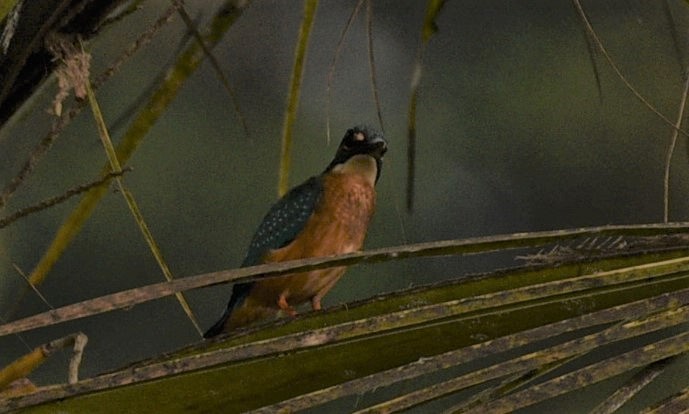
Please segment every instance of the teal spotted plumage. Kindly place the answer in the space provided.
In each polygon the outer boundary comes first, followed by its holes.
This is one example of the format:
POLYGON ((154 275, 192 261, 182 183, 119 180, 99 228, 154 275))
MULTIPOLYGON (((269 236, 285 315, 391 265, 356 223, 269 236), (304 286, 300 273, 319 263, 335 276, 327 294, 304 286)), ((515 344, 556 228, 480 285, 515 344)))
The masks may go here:
MULTIPOLYGON (((253 236, 241 267, 253 266, 264 263, 346 253, 360 249, 364 239, 375 205, 375 184, 380 176, 383 156, 387 149, 387 143, 382 135, 367 127, 355 127, 347 131, 337 150, 335 157, 322 174, 310 178, 290 191, 271 207, 253 236)), ((238 283, 233 286, 231 298, 221 318, 203 336, 207 338, 234 329, 275 314, 281 310, 291 314, 295 313, 293 307, 310 300, 314 309, 320 309, 320 300, 342 275, 344 267, 286 275, 254 282, 238 283)))

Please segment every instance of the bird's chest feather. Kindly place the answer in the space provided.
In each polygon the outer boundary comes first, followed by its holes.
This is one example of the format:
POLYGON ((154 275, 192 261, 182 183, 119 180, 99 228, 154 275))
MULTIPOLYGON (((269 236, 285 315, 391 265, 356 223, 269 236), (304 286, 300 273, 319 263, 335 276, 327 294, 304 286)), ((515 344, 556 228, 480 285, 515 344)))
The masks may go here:
MULTIPOLYGON (((367 229, 375 208, 375 191, 370 181, 364 177, 355 174, 333 173, 324 177, 323 192, 313 214, 307 222, 302 232, 289 244, 279 249, 270 251, 264 258, 264 262, 278 262, 313 257, 328 256, 353 252, 361 249, 366 235, 367 229)), ((287 275, 257 282, 256 298, 265 303, 274 303, 276 298, 281 295, 286 296, 292 305, 297 305, 317 295, 324 295, 345 272, 345 266, 287 275)))
POLYGON ((334 173, 324 176, 323 192, 311 217, 307 222, 303 230, 293 242, 283 248, 271 251, 265 261, 282 261, 310 257, 315 257, 342 254, 357 251, 362 247, 368 227, 375 208, 375 190, 367 179, 357 174, 334 173))

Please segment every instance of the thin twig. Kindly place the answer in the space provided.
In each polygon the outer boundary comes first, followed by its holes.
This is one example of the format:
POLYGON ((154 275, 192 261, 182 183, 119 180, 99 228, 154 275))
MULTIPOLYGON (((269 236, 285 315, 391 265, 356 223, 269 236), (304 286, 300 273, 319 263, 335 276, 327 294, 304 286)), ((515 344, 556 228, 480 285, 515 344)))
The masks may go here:
POLYGON ((601 104, 603 99, 601 81, 597 63, 596 60, 596 50, 593 39, 592 39, 590 34, 583 25, 582 27, 585 41, 594 77, 596 83, 596 87, 598 94, 599 101, 601 104))
MULTIPOLYGON (((153 93, 144 109, 139 112, 120 141, 117 149, 120 162, 124 164, 136 150, 150 129, 160 117, 179 92, 184 82, 198 67, 202 61, 204 56, 200 47, 196 44, 192 44, 181 54, 176 63, 170 70, 160 86, 153 93)), ((33 284, 40 284, 46 278, 48 273, 74 238, 106 192, 96 187, 85 194, 81 201, 72 211, 69 216, 58 229, 50 244, 31 273, 30 279, 33 284)), ((252 2, 247 0, 240 2, 226 0, 219 8, 213 17, 204 38, 209 45, 214 46, 220 41, 223 35, 252 2)), ((107 164, 104 172, 110 171, 107 164)))
MULTIPOLYGON (((569 332, 604 325, 627 318, 627 315, 646 315, 689 302, 689 289, 668 293, 537 327, 427 358, 422 358, 411 364, 370 375, 338 385, 304 395, 300 404, 307 403, 310 407, 348 395, 361 394, 372 389, 382 387, 486 356, 499 353, 569 332)), ((381 330, 377 327, 352 333, 351 325, 357 323, 362 327, 366 327, 366 320, 359 320, 315 330, 262 340, 217 350, 212 342, 206 352, 189 354, 179 357, 150 361, 115 372, 84 380, 74 386, 59 386, 6 405, 0 402, 0 409, 18 408, 46 401, 154 379, 198 370, 231 362, 253 359, 311 348, 367 336, 381 330)))
POLYGON ((671 397, 641 411, 640 414, 666 414, 685 413, 689 412, 689 387, 687 387, 671 397))
POLYGON ((20 170, 5 187, 0 195, 0 208, 2 208, 16 191, 33 172, 38 163, 51 147, 55 140, 73 117, 71 110, 68 114, 63 114, 53 122, 50 132, 36 145, 23 165, 20 170))
POLYGON ((285 110, 281 138, 280 161, 277 191, 279 196, 283 195, 287 192, 289 185, 289 174, 291 167, 291 155, 293 143, 293 128, 296 121, 302 82, 308 45, 312 29, 319 0, 305 0, 302 19, 296 44, 287 100, 287 106, 285 110))
POLYGON ((355 18, 359 11, 364 1, 365 0, 358 0, 351 13, 339 37, 331 63, 330 62, 327 75, 326 92, 326 139, 329 144, 331 135, 330 113, 332 98, 332 86, 334 79, 334 74, 336 66, 344 44, 344 40, 348 31, 351 27, 355 18))
POLYGON ((76 383, 78 379, 78 371, 84 348, 87 342, 87 338, 85 334, 79 332, 49 342, 35 348, 29 353, 19 358, 0 370, 0 389, 17 379, 25 377, 36 368, 47 360, 55 351, 71 347, 73 348, 74 354, 69 366, 68 376, 68 380, 70 384, 76 383))
POLYGON ((572 0, 586 29, 589 33, 595 44, 603 55, 610 66, 629 91, 648 109, 669 126, 683 135, 689 137, 689 133, 676 127, 674 123, 654 107, 627 79, 623 74, 608 52, 589 21, 579 0, 572 0))
POLYGON ((689 350, 689 331, 655 342, 651 348, 640 346, 623 354, 614 356, 600 362, 592 364, 578 370, 570 372, 553 379, 487 404, 469 412, 477 414, 489 412, 494 413, 508 413, 569 392, 578 390, 582 388, 621 374, 637 367, 679 355, 685 355, 689 350))
MULTIPOLYGON (((301 410, 352 394, 361 393, 466 363, 473 360, 503 352, 535 341, 553 337, 559 333, 570 332, 577 326, 600 326, 619 310, 606 309, 601 311, 543 326, 430 357, 424 358, 409 364, 295 397, 254 411, 253 414, 276 412, 286 409, 301 410)), ((411 407, 420 403, 452 393, 470 386, 521 372, 537 369, 541 366, 586 353, 605 343, 610 343, 676 325, 689 318, 689 313, 686 309, 680 315, 668 310, 638 322, 625 325, 618 325, 538 351, 529 353, 458 377, 444 383, 431 386, 357 412, 357 413, 394 412, 411 407)))
POLYGON ((184 7, 182 0, 171 0, 188 29, 199 44, 223 86, 230 96, 232 104, 246 136, 250 136, 247 122, 240 108, 236 94, 229 80, 215 56, 207 45, 199 31, 184 7))
POLYGON ((416 157, 417 124, 416 121, 417 103, 423 68, 423 58, 426 46, 435 32, 439 29, 436 24, 436 19, 445 3, 445 0, 429 0, 426 5, 426 9, 421 34, 421 42, 418 48, 413 70, 410 86, 411 94, 407 116, 407 161, 408 165, 407 172, 407 180, 406 203, 407 211, 412 213, 415 195, 416 157))
MULTIPOLYGON (((247 282, 280 275, 338 266, 348 266, 363 262, 374 263, 404 258, 452 255, 470 255, 495 251, 539 246, 564 240, 597 234, 609 234, 613 232, 641 235, 689 230, 686 226, 676 225, 611 226, 544 232, 526 233, 414 244, 335 256, 305 259, 247 267, 186 277, 127 290, 70 305, 15 321, 0 326, 0 336, 11 334, 110 311, 125 308, 185 291, 230 282, 247 282)), ((645 278, 689 269, 689 258, 683 257, 629 268, 618 269, 611 273, 601 272, 591 276, 596 279, 620 273, 627 283, 638 277, 645 278)), ((576 283, 583 284, 590 283, 588 278, 580 276, 576 283)), ((546 289, 539 285, 540 294, 547 294, 546 289)))
POLYGON ((109 16, 102 21, 100 27, 106 27, 117 23, 123 20, 127 17, 142 9, 144 7, 140 4, 145 0, 132 0, 126 7, 126 8, 114 15, 109 16))
POLYGON ((72 197, 83 193, 95 187, 109 183, 113 178, 121 176, 126 173, 131 171, 131 168, 127 167, 121 171, 109 173, 99 179, 86 184, 79 185, 68 190, 62 194, 42 201, 34 205, 23 208, 7 216, 0 218, 0 228, 3 228, 23 217, 36 213, 66 201, 72 197))
POLYGON ((84 333, 79 333, 74 337, 73 346, 73 354, 70 360, 68 370, 68 384, 74 384, 78 382, 78 376, 79 368, 81 363, 84 350, 86 345, 88 341, 88 337, 84 333))
MULTIPOLYGON (((22 343, 27 350, 31 350, 32 348, 29 344, 24 338, 21 334, 15 334, 16 338, 22 343)), ((4 318, 5 317, 0 316, 0 322, 1 324, 5 324, 9 322, 4 318)))
POLYGON ((119 71, 123 64, 127 62, 134 54, 144 46, 150 43, 154 36, 159 33, 160 29, 173 20, 177 7, 173 5, 167 8, 146 31, 142 32, 132 44, 120 54, 114 62, 102 73, 93 79, 92 87, 95 91, 110 78, 119 71))
POLYGON ((416 158, 416 116, 418 93, 418 85, 419 87, 422 71, 422 62, 423 46, 421 46, 418 51, 414 66, 414 70, 411 83, 411 96, 407 116, 407 179, 406 204, 407 212, 412 212, 415 194, 416 158))
MULTIPOLYGON (((170 281, 173 280, 172 273, 163 257, 162 253, 149 228, 133 196, 124 185, 121 179, 118 177, 115 179, 119 189, 125 200, 140 230, 163 274, 166 280, 170 281)), ((116 151, 113 145, 97 100, 87 78, 85 86, 90 106, 98 128, 99 135, 108 159, 110 167, 113 171, 122 171, 121 165, 118 159, 116 151)), ((197 319, 182 292, 177 292, 175 295, 183 310, 200 336, 204 335, 197 319)))
POLYGON ((483 391, 462 402, 443 411, 443 414, 458 414, 463 413, 480 405, 499 398, 518 388, 522 388, 554 370, 563 366, 576 358, 576 356, 571 356, 558 361, 546 364, 536 369, 530 370, 510 376, 498 384, 483 391))
MULTIPOLYGON (((48 133, 36 146, 32 151, 20 170, 14 177, 5 187, 0 195, 0 209, 4 206, 9 199, 19 187, 32 173, 38 163, 50 148, 55 140, 60 134, 82 110, 85 106, 85 101, 78 101, 75 106, 61 116, 56 119, 48 133)), ((118 71, 121 66, 137 51, 143 46, 149 43, 153 37, 163 25, 169 22, 175 11, 175 7, 170 7, 149 29, 141 34, 134 43, 117 58, 114 63, 95 79, 93 86, 95 91, 107 80, 118 71)))
MULTIPOLYGON (((180 54, 187 46, 191 37, 191 33, 187 32, 179 39, 178 43, 171 56, 165 63, 161 64, 157 74, 153 78, 144 89, 141 90, 138 95, 133 98, 128 106, 115 118, 110 122, 108 128, 114 134, 126 125, 129 121, 143 105, 164 80, 167 75, 168 69, 173 66, 174 62, 180 54)), ((174 11, 174 7, 170 7, 174 11)))
MULTIPOLYGON (((24 272, 16 263, 11 263, 16 272, 23 278, 26 283, 26 287, 22 291, 22 295, 25 295, 30 288, 49 309, 54 310, 55 308, 51 305, 47 299, 40 291, 37 286, 34 286, 24 272)), ((6 314, 12 316, 16 311, 18 306, 18 302, 14 302, 7 311, 6 314)), ((32 350, 31 346, 25 341, 21 334, 17 333, 15 336, 24 344, 27 349, 32 350)), ((0 318, 0 322, 7 323, 6 318, 0 318)))
POLYGON ((374 57, 373 32, 373 10, 372 6, 373 0, 367 0, 367 28, 368 52, 371 84, 376 111, 380 127, 382 132, 385 133, 385 129, 383 121, 380 97, 377 83, 376 68, 374 57))
POLYGON ((672 39, 673 46, 679 67, 681 72, 685 70, 684 65, 683 47, 681 46, 680 37, 677 30, 677 25, 673 16, 668 0, 662 0, 662 8, 668 23, 669 29, 672 39))
POLYGON ((655 362, 647 366, 628 381, 604 401, 593 409, 589 414, 611 414, 615 412, 664 371, 669 365, 677 360, 677 357, 671 357, 666 359, 655 362))
POLYGON ((679 131, 682 125, 687 100, 687 96, 689 93, 689 73, 685 78, 683 93, 682 94, 679 108, 676 122, 671 137, 670 144, 667 150, 664 173, 664 218, 663 220, 666 224, 669 220, 669 192, 670 170, 672 157, 675 149, 679 131))
POLYGON ((41 293, 37 287, 32 285, 29 280, 25 273, 17 265, 13 263, 12 265, 17 273, 22 277, 27 284, 29 288, 31 288, 34 292, 48 308, 54 310, 55 308, 50 304, 45 296, 41 293))

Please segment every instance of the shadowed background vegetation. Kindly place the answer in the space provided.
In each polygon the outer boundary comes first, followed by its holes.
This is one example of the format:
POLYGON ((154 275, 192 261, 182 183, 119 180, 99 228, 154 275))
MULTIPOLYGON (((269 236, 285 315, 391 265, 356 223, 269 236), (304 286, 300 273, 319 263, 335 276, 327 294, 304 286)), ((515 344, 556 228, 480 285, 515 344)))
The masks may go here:
MULTIPOLYGON (((424 47, 416 117, 416 173, 413 211, 406 208, 408 105, 426 9, 424 1, 372 1, 372 29, 376 77, 384 130, 390 144, 378 189, 379 204, 366 244, 368 248, 527 231, 663 221, 663 175, 673 129, 635 98, 592 44, 572 1, 447 1, 435 20, 438 30, 424 47)), ((234 101, 207 58, 188 79, 125 165, 132 168, 122 179, 135 198, 174 278, 236 267, 241 262, 251 235, 277 194, 281 135, 295 48, 303 11, 302 2, 252 1, 213 49, 213 55, 233 88, 234 101)), ((326 167, 345 129, 362 122, 380 128, 371 84, 365 6, 345 36, 334 70, 330 99, 327 94, 328 76, 341 34, 356 2, 321 1, 318 5, 305 62, 299 105, 294 126, 290 182, 293 186, 326 167), (328 141, 326 128, 328 104, 332 137, 328 141)), ((620 0, 582 3, 592 25, 627 80, 660 112, 674 122, 679 109, 687 66, 689 8, 681 1, 620 0)), ((165 280, 118 188, 113 185, 38 289, 53 308, 165 280)), ((199 341, 199 335, 173 297, 0 339, 0 367, 38 345, 79 330, 90 337, 79 375, 87 377, 199 341)), ((176 14, 95 93, 113 142, 116 146, 157 81, 193 39, 186 24, 176 14)), ((2 216, 98 178, 106 161, 94 119, 86 109, 61 133, 43 159, 2 210, 2 216)), ((328 307, 406 288, 518 264, 513 251, 480 256, 419 258, 353 267, 324 301, 328 307)), ((0 229, 0 315, 4 322, 48 310, 48 305, 32 292, 14 306, 26 283, 19 273, 31 274, 60 225, 80 201, 77 197, 0 229)), ((55 116, 47 114, 58 88, 52 77, 0 130, 0 184, 10 182, 41 138, 49 131, 55 116)), ((149 0, 119 21, 106 26, 83 46, 91 55, 91 74, 99 74, 170 6, 170 2, 149 0)), ((685 136, 680 134, 671 164, 669 220, 688 221, 689 159, 685 136)), ((186 297, 202 328, 215 321, 227 301, 229 285, 185 292, 186 297)), ((30 378, 39 385, 64 381, 68 355, 51 359, 30 378)), ((188 14, 199 28, 205 28, 221 3, 208 0, 186 4, 188 14)), ((670 383, 687 363, 682 360, 657 388, 670 383)), ((581 397, 574 396, 556 404, 575 410, 581 397)), ((611 382, 595 395, 618 387, 611 382)))

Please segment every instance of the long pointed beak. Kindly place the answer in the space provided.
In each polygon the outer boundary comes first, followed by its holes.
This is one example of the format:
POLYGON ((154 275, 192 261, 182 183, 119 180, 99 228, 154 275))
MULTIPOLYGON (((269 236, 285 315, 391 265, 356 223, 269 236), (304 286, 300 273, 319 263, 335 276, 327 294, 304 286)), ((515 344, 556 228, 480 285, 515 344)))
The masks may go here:
POLYGON ((377 158, 381 158, 382 159, 387 150, 387 142, 382 136, 378 135, 373 137, 369 143, 371 149, 370 154, 377 158))

